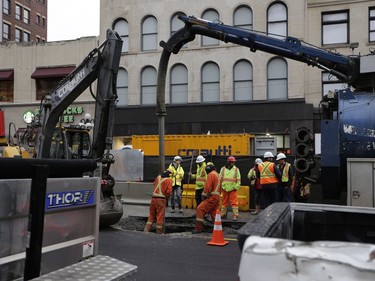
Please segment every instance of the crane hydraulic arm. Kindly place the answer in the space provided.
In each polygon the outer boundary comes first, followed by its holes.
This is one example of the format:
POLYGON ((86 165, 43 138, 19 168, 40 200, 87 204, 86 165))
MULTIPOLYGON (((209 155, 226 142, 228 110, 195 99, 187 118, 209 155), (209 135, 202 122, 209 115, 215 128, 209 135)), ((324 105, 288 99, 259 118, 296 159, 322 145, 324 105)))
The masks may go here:
POLYGON ((184 28, 188 38, 194 38, 194 34, 200 34, 221 40, 221 41, 234 43, 243 46, 249 47, 252 52, 259 50, 262 51, 305 63, 311 66, 315 66, 334 75, 341 81, 348 84, 358 90, 364 90, 373 89, 375 85, 375 68, 360 67, 375 62, 375 56, 373 53, 365 56, 347 56, 328 50, 319 48, 303 42, 297 38, 288 36, 282 39, 275 36, 268 35, 253 31, 231 26, 218 22, 214 22, 189 16, 180 15, 179 17, 185 24, 184 28))
POLYGON ((90 158, 94 159, 103 157, 106 147, 109 152, 112 141, 113 122, 115 105, 117 97, 116 90, 116 84, 117 76, 121 54, 122 40, 116 32, 108 30, 106 40, 97 48, 93 50, 73 72, 59 83, 55 89, 45 96, 41 102, 40 114, 36 125, 39 129, 39 133, 36 141, 35 152, 37 158, 49 158, 50 150, 54 129, 65 109, 79 96, 97 79, 97 92, 95 98, 96 102, 95 111, 95 121, 93 133, 93 143, 90 158))

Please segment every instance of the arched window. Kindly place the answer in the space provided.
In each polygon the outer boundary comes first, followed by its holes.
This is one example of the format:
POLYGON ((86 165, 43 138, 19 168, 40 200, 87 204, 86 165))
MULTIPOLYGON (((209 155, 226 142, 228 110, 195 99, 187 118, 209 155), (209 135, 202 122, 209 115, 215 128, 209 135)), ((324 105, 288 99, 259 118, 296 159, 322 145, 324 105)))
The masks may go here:
MULTIPOLYGON (((219 15, 217 11, 212 9, 206 11, 202 14, 202 18, 206 20, 213 21, 218 21, 219 19, 219 15)), ((201 36, 202 39, 201 44, 203 46, 208 46, 219 45, 219 40, 205 36, 201 36)))
POLYGON ((156 98, 157 76, 157 72, 155 68, 151 66, 147 66, 142 70, 141 75, 141 104, 144 105, 155 105, 156 103, 156 98))
POLYGON ((128 23, 126 20, 122 19, 121 19, 114 23, 114 29, 119 35, 123 41, 122 48, 122 52, 128 52, 129 50, 129 34, 128 23))
POLYGON ((184 22, 182 20, 178 19, 178 15, 186 15, 185 13, 181 12, 177 12, 172 16, 170 26, 171 24, 171 35, 172 35, 178 30, 184 27, 184 22))
POLYGON ((252 10, 247 6, 239 6, 235 11, 233 17, 233 22, 234 26, 239 27, 245 29, 252 30, 253 28, 253 17, 252 10))
POLYGON ((220 72, 219 68, 217 64, 212 62, 208 62, 202 67, 201 76, 202 86, 201 84, 202 94, 202 101, 203 103, 210 102, 220 102, 220 72))
POLYGON ((283 36, 287 36, 288 32, 287 31, 287 19, 288 21, 287 9, 285 5, 283 3, 279 2, 275 2, 275 3, 269 6, 267 13, 267 20, 268 18, 267 27, 267 31, 270 35, 274 34, 283 36))
POLYGON ((269 61, 267 69, 268 85, 268 100, 285 100, 288 98, 287 75, 288 77, 287 68, 287 63, 285 59, 281 58, 274 58, 269 61))
POLYGON ((158 24, 156 18, 152 16, 145 17, 142 23, 142 50, 145 51, 156 50, 157 48, 157 35, 158 24))
MULTIPOLYGON (((178 15, 186 15, 185 13, 181 12, 177 12, 172 16, 170 26, 171 24, 171 36, 177 31, 182 28, 184 27, 184 22, 179 19, 178 20, 178 15)), ((186 44, 181 48, 186 48, 187 46, 187 44, 186 44)))
POLYGON ((128 104, 128 73, 124 68, 120 67, 118 72, 117 79, 117 87, 118 101, 117 105, 120 106, 127 106, 128 104))
POLYGON ((250 62, 246 60, 239 60, 234 66, 233 74, 234 74, 233 82, 234 84, 234 101, 249 101, 253 100, 253 73, 252 66, 250 62))
POLYGON ((188 102, 188 72, 186 66, 182 64, 177 64, 171 68, 170 83, 171 103, 174 104, 187 104, 188 102))

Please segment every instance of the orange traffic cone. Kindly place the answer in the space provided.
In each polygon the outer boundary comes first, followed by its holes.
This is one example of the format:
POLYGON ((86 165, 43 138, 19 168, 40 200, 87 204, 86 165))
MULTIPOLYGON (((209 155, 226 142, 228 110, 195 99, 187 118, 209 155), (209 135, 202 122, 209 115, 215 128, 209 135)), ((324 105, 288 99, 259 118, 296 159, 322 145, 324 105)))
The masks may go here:
POLYGON ((212 240, 206 243, 209 245, 224 246, 229 243, 226 241, 224 241, 224 236, 221 221, 221 217, 219 209, 217 209, 216 212, 214 227, 213 231, 212 240))

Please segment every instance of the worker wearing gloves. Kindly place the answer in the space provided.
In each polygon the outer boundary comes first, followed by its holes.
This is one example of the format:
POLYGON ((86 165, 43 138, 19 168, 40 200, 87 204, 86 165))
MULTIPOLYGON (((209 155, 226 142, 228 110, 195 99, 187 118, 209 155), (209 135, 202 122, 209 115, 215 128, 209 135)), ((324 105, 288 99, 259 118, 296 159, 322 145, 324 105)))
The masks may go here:
POLYGON ((259 165, 258 164, 258 168, 260 173, 260 180, 262 191, 262 199, 265 209, 270 205, 278 200, 278 185, 281 178, 281 173, 275 163, 273 163, 274 156, 272 152, 267 151, 264 155, 264 159, 263 164, 259 165))
POLYGON ((197 165, 197 169, 196 174, 190 174, 192 179, 195 179, 195 194, 196 206, 198 207, 199 205, 202 201, 202 193, 205 186, 205 183, 207 178, 206 167, 205 158, 201 155, 199 155, 196 160, 197 165))
POLYGON ((154 182, 154 190, 152 196, 149 212, 149 216, 144 229, 144 232, 151 232, 153 222, 156 217, 156 234, 161 234, 163 233, 165 213, 166 206, 166 202, 171 194, 172 192, 172 181, 170 177, 171 171, 167 170, 157 176, 154 182))
POLYGON ((202 194, 202 201, 199 205, 196 210, 196 220, 195 229, 191 232, 194 234, 202 232, 203 228, 203 224, 204 218, 206 214, 210 214, 212 222, 216 221, 215 220, 216 212, 220 205, 220 198, 221 190, 220 186, 219 175, 216 171, 216 169, 213 163, 209 162, 206 167, 207 176, 207 180, 204 187, 202 194))
POLYGON ((260 158, 256 158, 254 164, 254 165, 249 171, 248 175, 247 175, 250 180, 250 184, 252 188, 253 186, 255 190, 255 202, 256 208, 254 212, 251 212, 252 215, 256 215, 260 212, 261 208, 262 192, 260 181, 260 173, 258 168, 258 164, 259 165, 263 164, 263 162, 260 158))
POLYGON ((182 195, 182 181, 184 177, 184 171, 180 164, 182 160, 183 159, 179 156, 175 156, 172 163, 171 163, 167 169, 171 171, 172 185, 171 207, 171 213, 175 213, 175 205, 178 205, 179 209, 179 212, 182 213, 183 211, 181 203, 182 195))
POLYGON ((220 173, 220 179, 222 192, 223 196, 223 200, 221 210, 221 217, 224 218, 227 216, 227 211, 229 203, 231 204, 233 213, 233 220, 238 220, 239 213, 238 206, 238 202, 237 191, 240 187, 241 182, 241 178, 240 171, 235 165, 236 160, 234 156, 229 156, 227 160, 227 164, 221 168, 220 173))
POLYGON ((279 182, 278 195, 278 201, 283 202, 291 202, 293 187, 294 189, 294 179, 295 173, 293 168, 291 164, 287 162, 286 161, 286 155, 283 153, 279 153, 276 158, 277 163, 278 162, 277 166, 281 173, 281 181, 279 182))

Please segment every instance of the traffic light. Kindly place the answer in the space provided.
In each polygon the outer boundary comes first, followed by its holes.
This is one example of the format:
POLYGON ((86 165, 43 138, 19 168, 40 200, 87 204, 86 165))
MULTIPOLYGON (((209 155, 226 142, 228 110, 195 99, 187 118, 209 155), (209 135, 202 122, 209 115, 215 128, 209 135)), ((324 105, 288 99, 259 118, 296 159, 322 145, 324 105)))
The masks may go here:
POLYGON ((305 127, 302 127, 296 130, 296 157, 295 168, 297 172, 305 174, 310 172, 310 170, 314 167, 315 163, 313 159, 314 150, 313 149, 314 142, 313 141, 313 136, 310 132, 310 130, 305 127))

